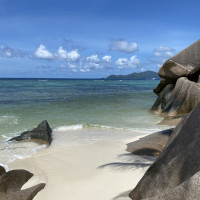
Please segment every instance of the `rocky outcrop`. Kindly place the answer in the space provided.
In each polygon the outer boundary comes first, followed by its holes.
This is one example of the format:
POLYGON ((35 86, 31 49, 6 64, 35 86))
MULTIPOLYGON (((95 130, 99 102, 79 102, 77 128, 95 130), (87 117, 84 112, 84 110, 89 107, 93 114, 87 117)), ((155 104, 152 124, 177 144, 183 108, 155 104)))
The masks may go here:
POLYGON ((180 116, 188 114, 197 104, 200 100, 200 83, 199 85, 200 77, 199 79, 200 71, 200 39, 190 46, 179 53, 165 62, 159 71, 159 75, 161 78, 160 82, 154 90, 158 97, 151 109, 153 112, 161 114, 163 117, 167 117, 180 116))
POLYGON ((169 99, 174 88, 174 85, 173 84, 169 84, 165 86, 165 87, 159 95, 157 99, 151 109, 153 111, 160 114, 165 107, 169 99))
POLYGON ((161 77, 160 82, 157 87, 153 90, 155 92, 153 93, 159 94, 161 91, 162 93, 162 91, 165 87, 166 85, 171 84, 174 86, 176 82, 176 81, 171 80, 167 80, 162 78, 161 77))
POLYGON ((168 189, 163 193, 155 197, 151 198, 143 199, 144 200, 191 200, 199 200, 200 194, 200 172, 198 172, 195 174, 190 178, 178 186, 172 189, 168 189))
POLYGON ((157 156, 159 156, 165 147, 170 136, 173 130, 173 128, 172 128, 170 129, 169 129, 157 132, 147 136, 143 137, 138 140, 127 144, 127 148, 126 150, 131 153, 138 155, 157 156))
POLYGON ((197 104, 200 100, 200 84, 192 81, 190 81, 185 77, 183 77, 178 79, 174 89, 172 84, 167 85, 159 95, 156 101, 152 107, 151 110, 157 113, 159 113, 163 116, 180 116, 188 114, 197 104))
POLYGON ((32 200, 37 194, 40 191, 45 187, 45 184, 43 183, 37 185, 27 189, 21 190, 22 186, 33 176, 33 174, 25 170, 14 170, 7 172, 6 173, 4 168, 0 166, 0 199, 3 200, 32 200))
POLYGON ((160 69, 159 72, 159 76, 167 80, 176 80, 181 77, 187 77, 191 76, 200 70, 200 40, 198 40, 187 48, 182 51, 173 57, 166 61, 160 69))
POLYGON ((28 140, 36 142, 41 144, 45 144, 50 145, 52 141, 52 130, 49 125, 47 121, 45 120, 39 124, 37 128, 34 128, 34 129, 30 131, 26 131, 24 132, 19 136, 13 138, 8 141, 26 141, 28 140))
POLYGON ((200 102, 193 111, 180 122, 171 135, 165 148, 158 159, 152 164, 143 177, 137 185, 130 194, 130 198, 134 200, 139 200, 143 199, 150 200, 173 200, 186 200, 190 199, 195 200, 199 199, 200 195, 200 140, 200 102))

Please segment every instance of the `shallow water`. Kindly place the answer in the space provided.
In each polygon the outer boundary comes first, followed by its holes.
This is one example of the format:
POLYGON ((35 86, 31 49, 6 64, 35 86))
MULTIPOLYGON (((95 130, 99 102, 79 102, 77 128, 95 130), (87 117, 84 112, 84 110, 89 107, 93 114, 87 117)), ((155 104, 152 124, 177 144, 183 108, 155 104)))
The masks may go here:
POLYGON ((46 119, 54 130, 54 138, 60 137, 64 137, 64 143, 73 145, 86 141, 94 141, 103 137, 131 137, 141 132, 141 134, 154 132, 164 127, 156 124, 163 119, 157 115, 150 113, 149 110, 157 96, 151 91, 158 84, 158 80, 125 80, 121 81, 117 80, 82 80, 28 79, 0 79, 0 135, 1 149, 0 162, 5 163, 10 162, 16 158, 23 158, 31 155, 36 152, 37 148, 44 148, 44 146, 39 147, 31 143, 5 143, 4 141, 11 137, 20 133, 25 130, 29 130, 38 125, 42 120, 46 119))

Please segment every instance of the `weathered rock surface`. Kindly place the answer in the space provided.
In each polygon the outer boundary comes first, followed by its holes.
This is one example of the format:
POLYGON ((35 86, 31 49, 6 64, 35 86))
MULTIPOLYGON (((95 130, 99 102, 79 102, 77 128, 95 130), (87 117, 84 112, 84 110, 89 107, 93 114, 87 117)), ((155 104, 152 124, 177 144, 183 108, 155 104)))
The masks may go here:
POLYGON ((3 172, 5 173, 0 174, 0 199, 3 200, 32 200, 37 194, 40 191, 45 187, 45 184, 43 183, 37 185, 27 189, 21 190, 22 186, 33 176, 33 174, 25 170, 14 170, 7 172, 0 166, 1 172, 5 171, 3 172))
POLYGON ((152 200, 161 199, 165 200, 170 199, 180 200, 185 199, 199 199, 200 189, 199 185, 200 175, 198 172, 200 171, 200 130, 200 102, 191 113, 182 120, 174 130, 170 137, 166 146, 164 150, 161 154, 159 158, 152 164, 143 177, 137 185, 129 195, 131 199, 136 200, 147 199, 152 200))
POLYGON ((38 143, 50 145, 52 141, 52 130, 49 125, 47 121, 45 120, 39 124, 37 128, 34 128, 34 129, 30 131, 26 131, 24 132, 19 136, 13 138, 8 141, 14 141, 12 140, 19 141, 29 140, 31 141, 38 142, 38 143))
POLYGON ((166 86, 163 90, 159 95, 156 101, 153 106, 152 105, 151 111, 158 113, 165 117, 174 116, 180 116, 185 115, 191 112, 191 111, 197 104, 200 100, 200 84, 192 81, 189 81, 186 77, 182 77, 177 80, 176 84, 174 89, 173 90, 173 85, 170 84, 166 86))
POLYGON ((157 99, 151 109, 151 111, 153 111, 160 114, 165 107, 167 103, 174 88, 174 85, 173 84, 169 84, 165 86, 165 87, 159 95, 157 99))
POLYGON ((172 80, 168 80, 161 78, 160 82, 157 87, 153 90, 153 92, 159 95, 160 91, 161 93, 162 91, 166 86, 166 85, 171 84, 174 86, 176 82, 177 81, 172 80))
POLYGON ((184 116, 178 116, 170 117, 166 117, 158 124, 162 125, 175 126, 177 126, 184 117, 186 117, 186 115, 182 115, 184 116))
POLYGON ((0 166, 0 176, 6 172, 4 168, 5 167, 0 166))
POLYGON ((138 155, 157 156, 159 156, 165 147, 170 136, 173 131, 173 128, 169 129, 157 132, 141 138, 138 140, 127 144, 127 148, 126 150, 131 153, 138 155))
POLYGON ((183 77, 179 79, 178 80, 175 87, 170 96, 165 106, 162 111, 162 114, 166 114, 169 116, 178 116, 187 114, 191 112, 191 111, 197 104, 200 100, 200 84, 190 81, 185 77, 183 77))
POLYGON ((187 114, 195 107, 200 100, 199 90, 200 76, 200 39, 176 55, 166 61, 162 66, 159 71, 159 75, 161 78, 160 82, 157 87, 153 90, 158 96, 158 97, 151 110, 157 113, 162 114, 163 117, 179 116, 187 114))
POLYGON ((199 200, 200 196, 200 172, 198 172, 195 174, 190 178, 178 186, 172 189, 168 189, 163 193, 155 197, 151 198, 143 199, 144 200, 199 200))
POLYGON ((159 76, 167 80, 168 79, 175 79, 175 80, 181 77, 187 77, 192 75, 200 70, 200 40, 199 40, 194 43, 176 55, 165 62, 159 71, 159 76))

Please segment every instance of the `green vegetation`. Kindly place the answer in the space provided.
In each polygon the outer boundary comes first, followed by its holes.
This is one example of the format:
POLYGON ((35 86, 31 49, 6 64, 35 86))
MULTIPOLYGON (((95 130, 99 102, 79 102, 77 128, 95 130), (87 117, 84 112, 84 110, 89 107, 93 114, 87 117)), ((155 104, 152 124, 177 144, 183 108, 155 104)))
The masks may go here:
POLYGON ((113 80, 130 79, 158 79, 160 78, 158 74, 158 73, 151 71, 146 71, 138 73, 136 72, 126 75, 111 75, 107 77, 105 78, 107 79, 113 80))

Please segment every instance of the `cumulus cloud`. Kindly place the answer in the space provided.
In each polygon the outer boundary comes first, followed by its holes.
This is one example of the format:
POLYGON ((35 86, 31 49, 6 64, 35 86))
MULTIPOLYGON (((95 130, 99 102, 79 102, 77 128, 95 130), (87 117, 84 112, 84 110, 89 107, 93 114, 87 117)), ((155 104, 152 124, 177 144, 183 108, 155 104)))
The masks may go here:
POLYGON ((23 57, 23 54, 20 50, 12 48, 9 47, 4 45, 0 45, 0 57, 5 57, 9 58, 16 57, 23 57))
POLYGON ((137 57, 136 55, 132 56, 130 59, 126 58, 121 58, 117 59, 116 63, 115 63, 119 69, 132 68, 138 68, 136 67, 140 66, 141 62, 137 57))
POLYGON ((35 54, 36 58, 45 59, 53 59, 54 57, 54 55, 48 50, 47 50, 45 46, 41 44, 35 52, 35 54))
POLYGON ((153 54, 156 58, 157 57, 169 58, 173 56, 175 51, 173 48, 165 46, 160 46, 156 48, 153 50, 153 54))
POLYGON ((112 57, 108 55, 106 55, 102 57, 102 61, 104 62, 111 63, 112 59, 112 57))
POLYGON ((132 53, 138 50, 138 46, 136 42, 129 43, 126 41, 122 39, 117 39, 119 40, 111 40, 111 42, 109 48, 110 50, 119 51, 126 53, 132 53))
POLYGON ((100 61, 98 57, 98 55, 92 55, 86 58, 87 62, 94 63, 98 63, 100 61))
POLYGON ((117 58, 116 65, 119 66, 123 66, 128 65, 128 58, 119 58, 118 60, 117 58))
POLYGON ((155 63, 158 68, 161 67, 164 62, 171 57, 174 56, 175 51, 176 50, 172 48, 167 46, 160 46, 156 48, 153 51, 153 57, 149 59, 151 61, 149 62, 155 63))
POLYGON ((82 68, 79 70, 82 72, 90 72, 92 70, 89 68, 84 68, 86 69, 82 68))
POLYGON ((80 54, 78 53, 78 49, 73 50, 69 52, 68 52, 60 46, 57 52, 58 56, 60 59, 64 59, 68 61, 75 61, 79 59, 80 58, 80 54))

